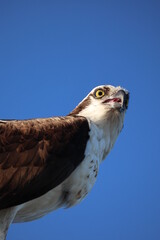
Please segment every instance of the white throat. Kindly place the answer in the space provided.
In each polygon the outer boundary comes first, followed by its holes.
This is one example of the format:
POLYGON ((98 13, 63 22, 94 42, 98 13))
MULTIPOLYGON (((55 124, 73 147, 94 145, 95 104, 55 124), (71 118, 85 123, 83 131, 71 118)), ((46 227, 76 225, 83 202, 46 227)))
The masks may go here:
POLYGON ((93 101, 93 103, 89 105, 85 108, 77 115, 81 116, 86 117, 93 129, 93 125, 94 125, 95 131, 98 133, 97 138, 102 139, 105 141, 104 152, 102 159, 103 160, 108 154, 114 145, 115 142, 117 138, 123 127, 124 118, 125 112, 119 112, 118 110, 110 108, 111 109, 107 109, 102 105, 96 106, 93 101))

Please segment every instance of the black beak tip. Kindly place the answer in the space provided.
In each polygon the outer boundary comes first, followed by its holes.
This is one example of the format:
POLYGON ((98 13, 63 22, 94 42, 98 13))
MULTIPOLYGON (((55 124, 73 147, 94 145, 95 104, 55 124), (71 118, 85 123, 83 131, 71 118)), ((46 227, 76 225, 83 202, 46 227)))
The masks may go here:
POLYGON ((124 105, 127 110, 128 107, 129 99, 130 95, 128 91, 125 91, 124 98, 124 105))

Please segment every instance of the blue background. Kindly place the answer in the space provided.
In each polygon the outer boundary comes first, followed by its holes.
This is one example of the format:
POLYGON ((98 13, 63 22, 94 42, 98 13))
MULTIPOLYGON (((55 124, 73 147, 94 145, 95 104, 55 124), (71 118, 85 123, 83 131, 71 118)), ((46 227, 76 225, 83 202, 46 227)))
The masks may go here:
POLYGON ((94 1, 53 1, 49 0, 43 1, 7 1, 0 1, 0 118, 14 118, 21 119, 62 115, 69 113, 86 95, 93 87, 103 84, 121 85, 129 90, 131 96, 128 111, 126 115, 124 128, 118 139, 112 152, 101 166, 98 179, 92 191, 80 205, 67 210, 61 209, 33 222, 21 224, 12 224, 8 234, 8 240, 49 239, 61 240, 65 239, 136 240, 160 240, 160 234, 160 126, 160 107, 159 103, 160 89, 160 1, 156 0, 136 1, 100 0, 94 1))

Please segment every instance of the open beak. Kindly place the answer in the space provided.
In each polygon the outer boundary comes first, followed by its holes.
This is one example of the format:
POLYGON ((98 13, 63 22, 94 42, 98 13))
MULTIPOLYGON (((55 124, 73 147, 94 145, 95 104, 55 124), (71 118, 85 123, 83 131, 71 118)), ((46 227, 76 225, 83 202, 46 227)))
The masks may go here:
POLYGON ((129 96, 129 92, 123 89, 121 89, 119 90, 108 98, 109 99, 107 99, 102 103, 107 103, 114 107, 119 109, 120 111, 121 112, 122 112, 128 108, 129 96))

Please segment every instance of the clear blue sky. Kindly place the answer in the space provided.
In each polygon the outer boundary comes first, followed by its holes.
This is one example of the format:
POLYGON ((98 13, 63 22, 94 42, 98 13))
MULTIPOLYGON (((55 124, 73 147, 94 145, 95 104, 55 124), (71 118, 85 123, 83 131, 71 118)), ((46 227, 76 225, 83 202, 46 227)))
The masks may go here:
POLYGON ((160 240, 160 126, 160 33, 160 0, 128 1, 100 0, 94 1, 53 1, 55 0, 11 1, 6 0, 0 2, 0 101, 1 105, 0 112, 0 118, 18 118, 18 119, 64 115, 71 111, 93 87, 103 84, 121 85, 129 90, 131 98, 128 111, 126 116, 124 128, 117 141, 114 148, 101 167, 98 179, 92 191, 80 205, 67 210, 61 209, 33 222, 21 224, 12 224, 8 234, 8 240, 48 239, 61 240, 68 239, 107 240, 160 240))

